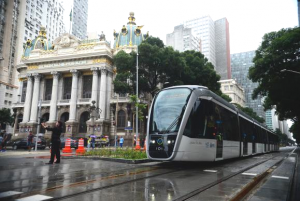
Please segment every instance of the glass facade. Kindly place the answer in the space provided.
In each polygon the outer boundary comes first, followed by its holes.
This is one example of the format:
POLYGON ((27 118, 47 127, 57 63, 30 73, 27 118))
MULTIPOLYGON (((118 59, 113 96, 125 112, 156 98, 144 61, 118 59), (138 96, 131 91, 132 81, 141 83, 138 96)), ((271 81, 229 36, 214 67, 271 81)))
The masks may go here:
POLYGON ((63 99, 71 99, 72 82, 72 77, 65 77, 63 81, 64 83, 63 99))
POLYGON ((258 85, 258 83, 253 83, 248 77, 249 68, 253 65, 252 61, 255 55, 255 51, 248 51, 250 52, 245 52, 241 53, 231 54, 231 69, 232 79, 236 80, 244 89, 245 90, 246 106, 253 109, 257 114, 258 116, 264 118, 265 120, 265 113, 264 111, 262 97, 258 96, 258 98, 254 100, 252 99, 252 95, 254 90, 258 85))
POLYGON ((82 98, 91 98, 92 90, 92 76, 83 76, 83 87, 82 94, 82 98))
POLYGON ((51 100, 52 91, 53 79, 46 79, 45 82, 45 95, 44 99, 47 100, 51 100))

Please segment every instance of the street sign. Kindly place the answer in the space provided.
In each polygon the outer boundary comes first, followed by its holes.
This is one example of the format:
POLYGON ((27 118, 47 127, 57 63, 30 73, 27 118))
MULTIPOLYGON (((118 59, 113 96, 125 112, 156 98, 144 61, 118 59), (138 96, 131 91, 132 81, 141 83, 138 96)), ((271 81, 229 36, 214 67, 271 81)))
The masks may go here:
POLYGON ((125 127, 125 130, 133 130, 133 128, 131 127, 125 127))

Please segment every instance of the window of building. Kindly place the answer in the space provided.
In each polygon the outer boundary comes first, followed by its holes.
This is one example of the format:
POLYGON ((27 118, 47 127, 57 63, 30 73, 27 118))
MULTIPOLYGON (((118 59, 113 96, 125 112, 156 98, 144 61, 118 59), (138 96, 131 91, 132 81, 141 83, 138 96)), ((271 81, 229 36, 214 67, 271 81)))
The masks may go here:
POLYGON ((45 100, 51 100, 52 91, 53 79, 46 79, 45 82, 45 92, 44 96, 45 100))
POLYGON ((25 102, 26 97, 27 85, 27 81, 24 81, 23 84, 22 92, 21 97, 21 102, 25 102))
POLYGON ((63 90, 64 88, 63 95, 63 99, 71 99, 71 95, 72 83, 72 77, 65 77, 63 80, 63 90))
POLYGON ((125 127, 125 114, 124 110, 120 110, 118 113, 117 122, 117 127, 125 127))
POLYGON ((83 87, 82 94, 82 98, 91 98, 92 88, 92 76, 90 75, 88 76, 83 76, 83 87))

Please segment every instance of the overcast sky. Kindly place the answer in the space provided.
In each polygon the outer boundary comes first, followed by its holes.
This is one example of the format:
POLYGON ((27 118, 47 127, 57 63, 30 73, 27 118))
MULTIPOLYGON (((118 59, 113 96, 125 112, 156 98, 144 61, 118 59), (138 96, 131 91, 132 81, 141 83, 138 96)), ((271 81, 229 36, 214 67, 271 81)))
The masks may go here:
MULTIPOLYGON (((150 35, 161 38, 166 43, 166 34, 173 32, 174 27, 188 20, 198 18, 204 15, 210 15, 213 21, 226 17, 229 23, 230 39, 230 49, 231 53, 236 53, 254 50, 258 48, 264 34, 273 31, 277 31, 283 28, 294 27, 298 25, 297 0, 203 0, 129 0, 125 1, 117 0, 112 1, 110 0, 103 1, 95 0, 89 0, 88 17, 88 32, 97 32, 99 35, 103 30, 107 40, 113 43, 113 32, 114 28, 117 32, 128 22, 129 12, 134 12, 137 25, 144 25, 142 32, 146 33, 148 30, 150 35)), ((64 21, 66 25, 66 30, 69 30, 69 15, 71 8, 72 0, 63 0, 65 9, 64 21)))

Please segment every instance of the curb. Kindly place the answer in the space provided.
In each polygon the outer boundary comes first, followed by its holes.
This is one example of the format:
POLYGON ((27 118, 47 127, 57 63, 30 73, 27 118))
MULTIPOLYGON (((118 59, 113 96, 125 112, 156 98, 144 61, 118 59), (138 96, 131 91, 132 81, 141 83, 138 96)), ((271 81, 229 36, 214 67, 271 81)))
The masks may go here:
POLYGON ((144 159, 134 160, 130 159, 114 158, 97 157, 85 156, 63 156, 62 159, 83 159, 96 160, 100 160, 116 162, 122 163, 133 164, 139 164, 143 163, 154 162, 153 160, 148 159, 144 159))

